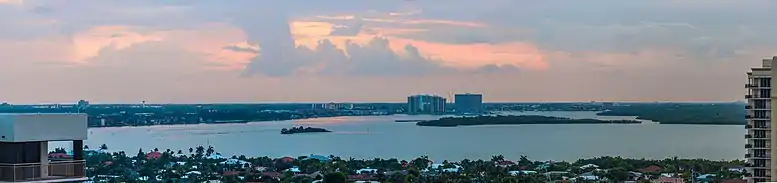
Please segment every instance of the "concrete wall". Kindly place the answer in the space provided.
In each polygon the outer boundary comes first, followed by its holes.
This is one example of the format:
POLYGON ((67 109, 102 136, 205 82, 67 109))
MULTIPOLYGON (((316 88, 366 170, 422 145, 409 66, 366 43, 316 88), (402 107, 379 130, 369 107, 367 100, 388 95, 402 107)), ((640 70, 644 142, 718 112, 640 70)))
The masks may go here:
POLYGON ((87 118, 86 114, 0 114, 0 136, 6 136, 6 139, 0 138, 0 142, 22 142, 45 141, 58 141, 83 140, 87 140, 87 118))

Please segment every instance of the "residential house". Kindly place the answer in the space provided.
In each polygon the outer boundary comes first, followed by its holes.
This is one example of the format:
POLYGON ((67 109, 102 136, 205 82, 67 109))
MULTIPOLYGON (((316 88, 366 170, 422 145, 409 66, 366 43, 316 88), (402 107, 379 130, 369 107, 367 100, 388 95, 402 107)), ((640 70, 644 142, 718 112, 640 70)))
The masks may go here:
POLYGON ((372 169, 368 167, 367 168, 363 168, 363 169, 356 170, 356 174, 377 174, 378 170, 376 169, 372 169))
POLYGON ((287 163, 291 163, 295 161, 297 159, 290 157, 286 156, 288 157, 284 157, 280 159, 282 162, 287 163))
POLYGON ((639 170, 639 172, 644 173, 659 173, 663 172, 663 168, 662 168, 658 166, 653 165, 646 167, 639 170))
POLYGON ((659 178, 651 182, 656 183, 684 183, 684 179, 683 178, 669 177, 659 177, 659 178))
POLYGON ((508 173, 512 175, 512 176, 525 175, 531 174, 535 174, 538 172, 534 171, 523 170, 519 170, 517 171, 509 171, 508 173))
POLYGON ((582 169, 595 169, 599 168, 599 166, 594 164, 587 164, 580 167, 582 169))
POLYGON ((595 173, 591 172, 586 172, 581 174, 576 178, 588 181, 595 181, 600 180, 600 177, 593 174, 595 173))
POLYGON ((710 182, 715 182, 717 175, 715 174, 704 174, 696 177, 697 182, 703 183, 710 182))
POLYGON ((734 172, 741 172, 739 173, 745 172, 745 167, 737 165, 730 165, 732 166, 728 166, 724 169, 727 171, 734 172))
POLYGON ((511 161, 504 160, 502 161, 496 162, 496 165, 503 168, 508 167, 514 165, 515 165, 515 163, 511 161))
POLYGON ((159 159, 162 155, 162 153, 155 151, 151 152, 150 152, 145 155, 145 158, 148 160, 155 159, 159 159))

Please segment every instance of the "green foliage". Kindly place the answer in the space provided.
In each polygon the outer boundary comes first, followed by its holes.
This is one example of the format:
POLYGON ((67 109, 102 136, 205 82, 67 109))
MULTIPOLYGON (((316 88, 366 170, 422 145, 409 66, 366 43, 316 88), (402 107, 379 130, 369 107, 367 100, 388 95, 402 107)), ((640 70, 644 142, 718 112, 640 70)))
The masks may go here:
POLYGON ((347 177, 343 173, 339 172, 334 172, 332 173, 326 174, 323 178, 323 183, 344 183, 347 181, 347 177))
MULTIPOLYGON (((700 159, 686 159, 670 158, 661 160, 632 159, 617 157, 600 157, 569 162, 555 162, 551 163, 532 161, 527 156, 521 156, 516 165, 504 166, 497 166, 498 163, 507 160, 504 156, 496 155, 487 160, 443 161, 444 167, 462 166, 461 172, 449 173, 432 170, 426 171, 430 160, 425 155, 408 162, 408 167, 403 167, 398 159, 342 159, 331 155, 328 161, 322 161, 315 159, 298 159, 292 163, 282 162, 279 158, 238 156, 237 158, 250 162, 255 166, 267 167, 266 172, 284 172, 279 181, 263 175, 252 167, 219 164, 224 160, 215 160, 204 158, 200 155, 178 157, 170 150, 164 151, 159 159, 145 159, 144 151, 140 149, 136 157, 129 157, 124 152, 110 153, 96 153, 85 155, 88 176, 105 175, 114 175, 119 177, 111 178, 106 182, 137 182, 136 178, 146 176, 150 178, 157 177, 167 180, 178 180, 186 182, 202 182, 208 180, 221 180, 225 182, 311 182, 315 180, 338 183, 347 181, 347 175, 354 175, 357 169, 370 167, 379 170, 373 178, 382 182, 408 183, 413 182, 493 182, 497 183, 504 182, 550 182, 561 180, 563 176, 572 177, 592 170, 582 170, 577 167, 587 164, 595 164, 605 171, 594 171, 596 175, 618 182, 627 180, 629 171, 637 171, 648 166, 659 166, 666 172, 683 174, 686 179, 692 168, 701 173, 712 173, 720 175, 721 179, 740 178, 743 173, 725 171, 726 167, 734 165, 744 165, 743 161, 715 161, 700 159), (298 166, 302 172, 301 176, 285 170, 293 166, 298 166), (520 173, 513 175, 507 172, 517 170, 534 170, 539 173, 520 173), (227 171, 236 172, 245 179, 239 179, 236 175, 220 176, 227 171), (548 171, 565 171, 570 173, 562 174, 543 175, 548 171), (192 171, 202 172, 200 174, 185 174, 192 171), (187 162, 183 166, 175 162, 187 162)), ((191 150, 202 149, 201 152, 207 153, 205 147, 198 147, 191 150)), ((659 173, 646 173, 656 178, 659 173)), ((211 153, 217 153, 213 149, 211 153)))
POLYGON ((640 119, 655 121, 664 124, 729 124, 742 125, 746 124, 745 118, 746 112, 744 105, 735 103, 696 104, 688 103, 660 103, 658 104, 630 104, 627 106, 616 106, 607 111, 598 113, 598 115, 607 116, 636 116, 640 119))

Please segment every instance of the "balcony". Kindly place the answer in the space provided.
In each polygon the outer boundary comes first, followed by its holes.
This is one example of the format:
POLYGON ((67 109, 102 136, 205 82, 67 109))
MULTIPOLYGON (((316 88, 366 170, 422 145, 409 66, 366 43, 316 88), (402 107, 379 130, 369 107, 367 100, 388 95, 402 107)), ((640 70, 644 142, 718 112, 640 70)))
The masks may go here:
POLYGON ((745 158, 751 158, 752 156, 752 154, 745 154, 745 158))
POLYGON ((750 129, 754 127, 751 125, 745 125, 745 128, 748 129, 750 129))
POLYGON ((749 105, 745 106, 745 109, 753 109, 753 107, 749 105))
POLYGON ((745 84, 745 88, 753 88, 758 87, 756 85, 752 84, 745 84))
POLYGON ((0 164, 0 182, 69 182, 82 181, 86 180, 84 168, 85 165, 83 160, 78 160, 76 161, 53 161, 46 165, 39 163, 15 164, 0 164))
POLYGON ((747 139, 752 138, 752 135, 748 134, 746 134, 745 137, 747 139))
POLYGON ((754 146, 751 144, 745 144, 745 148, 751 148, 754 146))
POLYGON ((746 114, 745 119, 753 119, 753 116, 749 115, 747 115, 746 114))
POLYGON ((766 139, 770 137, 767 135, 752 135, 751 139, 752 138, 761 139, 766 139))
POLYGON ((751 95, 745 95, 745 98, 748 99, 750 99, 754 97, 751 95))

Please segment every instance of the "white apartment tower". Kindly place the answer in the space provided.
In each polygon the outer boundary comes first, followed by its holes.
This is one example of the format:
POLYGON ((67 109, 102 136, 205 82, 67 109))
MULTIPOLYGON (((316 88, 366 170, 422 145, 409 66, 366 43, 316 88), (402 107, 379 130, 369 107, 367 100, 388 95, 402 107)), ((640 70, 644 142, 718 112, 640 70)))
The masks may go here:
POLYGON ((745 117, 747 121, 746 127, 747 131, 745 135, 746 142, 745 147, 746 151, 745 158, 748 164, 747 169, 749 175, 746 180, 750 183, 777 181, 777 177, 771 177, 777 173, 777 169, 771 167, 777 163, 776 159, 770 157, 777 157, 777 154, 770 148, 777 145, 777 141, 771 140, 771 137, 777 136, 777 132, 770 129, 775 123, 771 117, 775 111, 771 110, 772 102, 777 100, 772 100, 772 90, 771 90, 773 71, 771 68, 777 60, 777 56, 770 59, 764 59, 761 67, 753 68, 747 73, 748 81, 745 85, 747 92, 745 96, 747 103, 746 107, 747 113, 745 117))

